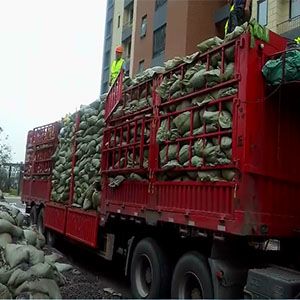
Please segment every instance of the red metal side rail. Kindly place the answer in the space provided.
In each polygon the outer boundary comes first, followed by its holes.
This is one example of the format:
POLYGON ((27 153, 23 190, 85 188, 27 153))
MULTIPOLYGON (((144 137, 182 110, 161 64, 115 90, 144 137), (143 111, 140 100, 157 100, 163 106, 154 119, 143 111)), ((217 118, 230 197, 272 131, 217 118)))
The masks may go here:
POLYGON ((45 206, 45 227, 47 227, 62 234, 65 234, 66 230, 67 208, 72 202, 74 186, 73 171, 75 163, 76 141, 75 136, 77 131, 79 127, 80 117, 79 113, 77 113, 75 119, 75 130, 71 146, 72 152, 72 167, 70 185, 69 202, 63 204, 54 202, 49 199, 45 206))
POLYGON ((27 135, 27 141, 26 145, 24 170, 22 182, 22 187, 21 196, 22 200, 26 202, 30 202, 31 200, 31 181, 33 162, 33 157, 34 153, 33 146, 33 132, 34 131, 30 130, 27 135))
MULTIPOLYGON (((258 40, 254 48, 243 52, 240 61, 248 61, 248 65, 257 66, 249 68, 241 63, 241 88, 238 96, 239 100, 239 111, 244 112, 238 115, 239 128, 237 128, 237 136, 244 147, 236 146, 242 168, 242 174, 239 188, 236 196, 237 201, 236 214, 241 217, 240 232, 245 234, 262 235, 270 237, 291 237, 300 233, 300 176, 298 171, 300 167, 300 140, 298 139, 300 128, 299 116, 300 112, 300 105, 298 99, 299 84, 286 84, 271 93, 265 88, 264 79, 261 72, 261 68, 269 58, 286 49, 286 40, 270 31, 270 44, 266 43, 263 48, 258 46, 262 43, 258 40)), ((250 37, 245 37, 246 44, 250 37)))
POLYGON ((49 124, 34 128, 33 131, 33 144, 36 146, 42 144, 46 144, 54 142, 57 142, 57 138, 60 128, 60 124, 59 122, 55 122, 49 124))
POLYGON ((45 208, 44 223, 46 228, 49 228, 59 233, 64 234, 65 232, 65 228, 67 211, 67 207, 61 204, 56 203, 51 201, 50 201, 46 203, 45 208))
POLYGON ((97 247, 97 243, 99 224, 99 217, 97 212, 91 211, 85 211, 82 209, 68 207, 67 211, 66 226, 66 236, 71 238, 82 243, 95 248, 97 247))
MULTIPOLYGON (((65 235, 68 237, 94 248, 97 247, 97 242, 99 223, 99 217, 97 212, 91 211, 85 211, 82 209, 72 207, 73 202, 74 198, 74 190, 75 186, 74 177, 74 169, 76 162, 77 157, 76 156, 77 145, 76 136, 75 132, 74 138, 72 154, 73 153, 72 161, 72 165, 71 182, 69 204, 66 213, 65 235)), ((76 131, 79 129, 80 118, 80 114, 78 112, 77 118, 77 122, 76 131)))
MULTIPOLYGON (((259 48, 260 41, 256 41, 255 48, 250 48, 250 34, 245 34, 230 42, 198 56, 196 60, 206 65, 207 70, 217 55, 221 58, 221 75, 225 70, 225 60, 230 47, 234 46, 234 77, 213 86, 205 86, 175 99, 169 98, 162 103, 157 98, 153 122, 151 128, 154 137, 161 121, 173 118, 184 111, 189 112, 191 117, 200 109, 215 106, 220 112, 228 102, 232 106, 232 128, 228 130, 218 129, 212 132, 206 131, 206 123, 201 133, 193 134, 193 117, 190 118, 190 134, 173 141, 168 141, 164 144, 189 142, 189 161, 191 157, 191 146, 195 139, 214 139, 218 141, 224 136, 232 137, 232 148, 231 163, 211 166, 205 162, 201 167, 193 167, 190 162, 184 168, 172 169, 172 173, 193 172, 212 170, 218 171, 228 169, 236 171, 233 181, 204 182, 192 180, 179 182, 171 181, 160 181, 160 175, 165 171, 159 163, 159 153, 154 141, 151 143, 149 151, 154 157, 149 157, 149 178, 151 178, 147 195, 147 204, 139 207, 135 205, 140 202, 140 193, 130 194, 130 189, 137 183, 127 180, 113 191, 107 187, 108 181, 104 181, 104 197, 101 209, 103 214, 114 212, 130 216, 146 217, 148 211, 157 211, 156 220, 196 227, 202 231, 210 230, 239 235, 258 236, 290 236, 300 229, 300 205, 298 200, 300 196, 299 179, 300 158, 297 154, 300 150, 300 143, 294 140, 300 129, 300 125, 296 116, 299 115, 299 101, 294 101, 291 109, 284 105, 280 105, 280 100, 273 101, 265 101, 264 83, 261 74, 261 68, 269 55, 285 48, 284 39, 270 32, 270 42, 259 48), (192 107, 176 112, 171 109, 160 115, 162 109, 207 94, 214 94, 225 87, 236 87, 236 93, 226 97, 215 96, 206 104, 201 104, 199 108, 192 107)), ((183 63, 163 76, 184 75, 189 67, 183 63)), ((103 170, 104 174, 112 174, 113 168, 110 157, 103 170)), ((103 154, 115 151, 108 143, 111 138, 107 138, 103 147, 103 154)), ((130 115, 124 117, 124 125, 132 120, 130 115)), ((115 131, 114 127, 110 122, 108 130, 115 131)), ((113 145, 122 149, 121 144, 113 145)), ((132 118, 138 117, 135 113, 132 118)), ((117 169, 118 173, 122 168, 117 169)))
POLYGON ((122 69, 121 71, 113 84, 110 88, 106 99, 105 106, 105 120, 107 120, 113 111, 120 101, 122 97, 122 92, 123 82, 124 72, 122 69))
POLYGON ((104 215, 106 211, 123 211, 124 208, 132 210, 132 214, 136 214, 147 205, 149 196, 148 190, 149 186, 149 166, 151 135, 152 118, 154 106, 153 87, 153 80, 149 80, 124 90, 122 98, 123 102, 119 104, 122 109, 122 114, 118 115, 112 114, 107 121, 107 125, 104 134, 102 149, 102 157, 101 166, 103 182, 103 188, 101 204, 101 210, 104 215), (120 174, 128 179, 118 187, 110 187, 109 184, 110 179, 115 177, 120 174), (136 180, 128 178, 131 173, 138 174, 142 180, 136 180), (135 106, 136 103, 143 104, 139 106, 135 106), (128 107, 136 107, 132 110, 128 107))

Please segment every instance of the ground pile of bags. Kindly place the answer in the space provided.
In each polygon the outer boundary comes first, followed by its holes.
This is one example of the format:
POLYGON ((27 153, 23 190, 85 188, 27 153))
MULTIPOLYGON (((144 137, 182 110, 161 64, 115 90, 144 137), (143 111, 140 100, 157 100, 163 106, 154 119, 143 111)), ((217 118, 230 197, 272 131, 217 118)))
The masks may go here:
POLYGON ((74 181, 75 185, 74 192, 74 199, 73 206, 86 210, 91 209, 97 209, 99 203, 100 197, 99 189, 97 187, 100 183, 101 179, 100 175, 101 155, 101 150, 103 138, 103 134, 105 125, 104 114, 104 98, 99 99, 87 106, 82 106, 79 112, 80 116, 80 122, 78 130, 76 133, 76 161, 74 169, 74 181))
POLYGON ((26 227, 22 226, 24 221, 24 217, 18 209, 11 207, 7 202, 0 202, 0 250, 1 254, 0 259, 0 299, 10 299, 14 298, 31 299, 61 299, 59 286, 64 284, 65 280, 59 269, 62 269, 60 264, 55 262, 53 255, 45 255, 42 249, 45 244, 45 240, 44 236, 37 232, 35 228, 26 227))

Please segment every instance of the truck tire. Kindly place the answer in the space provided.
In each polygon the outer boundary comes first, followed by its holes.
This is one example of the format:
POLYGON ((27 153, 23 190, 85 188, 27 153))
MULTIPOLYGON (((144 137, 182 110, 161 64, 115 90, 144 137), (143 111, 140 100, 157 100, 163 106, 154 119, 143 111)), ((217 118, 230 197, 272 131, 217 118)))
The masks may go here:
POLYGON ((131 282, 131 289, 133 297, 139 299, 143 298, 144 299, 168 298, 170 293, 171 272, 170 268, 170 264, 164 252, 154 239, 150 238, 145 238, 138 243, 134 251, 131 266, 130 276, 131 282))
POLYGON ((44 208, 41 208, 38 215, 37 220, 37 228, 39 232, 39 233, 44 235, 45 234, 44 219, 44 208))
POLYGON ((195 251, 184 254, 177 263, 173 274, 171 290, 171 299, 209 299, 213 298, 213 286, 211 278, 211 274, 207 259, 199 253, 195 251))
POLYGON ((30 225, 36 225, 37 223, 37 209, 36 205, 34 205, 31 207, 30 214, 30 225))

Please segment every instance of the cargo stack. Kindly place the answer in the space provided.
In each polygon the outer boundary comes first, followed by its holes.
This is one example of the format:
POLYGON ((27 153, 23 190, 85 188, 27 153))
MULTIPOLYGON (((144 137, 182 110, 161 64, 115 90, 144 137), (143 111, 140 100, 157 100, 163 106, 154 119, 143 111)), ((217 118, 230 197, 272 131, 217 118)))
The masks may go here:
POLYGON ((79 112, 80 117, 80 121, 78 129, 76 133, 76 161, 74 169, 74 191, 73 206, 86 210, 91 209, 97 209, 100 198, 99 188, 101 179, 100 175, 101 155, 101 149, 103 138, 103 133, 105 124, 104 117, 104 101, 105 97, 100 98, 102 99, 96 101, 89 105, 82 107, 79 112))
POLYGON ((51 200, 55 202, 65 203, 69 200, 70 194, 70 188, 72 168, 72 164, 73 138, 75 133, 76 127, 76 114, 74 114, 64 118, 62 126, 58 138, 59 142, 53 157, 54 166, 52 174, 52 183, 51 200))

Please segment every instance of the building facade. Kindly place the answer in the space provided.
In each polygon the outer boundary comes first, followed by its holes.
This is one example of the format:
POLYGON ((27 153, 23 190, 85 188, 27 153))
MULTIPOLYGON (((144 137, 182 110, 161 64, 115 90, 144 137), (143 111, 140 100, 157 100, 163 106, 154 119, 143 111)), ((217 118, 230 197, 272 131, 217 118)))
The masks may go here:
POLYGON ((107 0, 106 26, 105 33, 104 49, 102 73, 101 93, 107 92, 108 88, 110 66, 115 54, 114 51, 117 45, 122 44, 124 48, 124 53, 123 57, 126 61, 126 66, 131 77, 147 68, 158 65, 163 65, 163 62, 176 56, 182 56, 193 53, 197 50, 196 45, 203 40, 219 33, 215 22, 214 13, 226 4, 226 0, 145 0, 107 0))
MULTIPOLYGON (((126 0, 107 0, 106 24, 102 74, 101 93, 107 92, 108 87, 110 67, 115 55, 114 50, 117 45, 122 44, 124 48, 124 56, 129 74, 132 78, 136 74, 150 67, 163 64, 163 62, 176 56, 182 56, 191 54, 197 50, 196 45, 200 42, 214 35, 224 36, 224 25, 229 14, 229 7, 226 0, 126 0)), ((291 39, 300 36, 300 0, 252 0, 252 17, 256 18, 260 24, 265 25, 271 30, 291 39)))
POLYGON ((252 14, 258 21, 261 25, 265 25, 267 27, 271 30, 287 38, 292 40, 299 36, 300 36, 300 0, 259 0, 254 2, 252 14))

